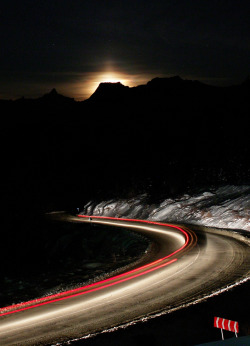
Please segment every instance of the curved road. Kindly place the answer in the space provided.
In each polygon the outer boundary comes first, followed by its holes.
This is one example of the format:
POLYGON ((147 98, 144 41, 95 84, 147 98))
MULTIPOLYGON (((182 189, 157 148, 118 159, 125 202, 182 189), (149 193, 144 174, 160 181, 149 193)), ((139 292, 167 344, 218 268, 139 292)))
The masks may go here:
POLYGON ((129 271, 90 285, 73 290, 20 304, 14 305, 0 309, 0 345, 44 345, 64 341, 83 336, 133 321, 168 310, 175 309, 215 292, 248 276, 250 260, 249 255, 249 246, 238 233, 211 229, 193 231, 183 226, 171 225, 156 222, 98 217, 94 216, 90 218, 82 215, 78 217, 68 216, 59 216, 64 221, 101 223, 116 226, 130 228, 152 238, 155 244, 154 249, 148 258, 135 267, 131 267, 129 271))

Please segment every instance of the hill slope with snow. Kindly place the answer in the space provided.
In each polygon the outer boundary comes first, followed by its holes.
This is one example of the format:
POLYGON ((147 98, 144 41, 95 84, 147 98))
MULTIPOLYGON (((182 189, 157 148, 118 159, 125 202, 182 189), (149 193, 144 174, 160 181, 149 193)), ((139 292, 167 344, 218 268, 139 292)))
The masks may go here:
POLYGON ((177 199, 168 198, 158 204, 148 204, 146 193, 135 198, 127 199, 113 199, 96 203, 91 201, 85 205, 81 213, 89 215, 98 215, 116 217, 147 219, 156 221, 179 222, 220 228, 239 229, 250 231, 250 186, 227 186, 212 189, 209 191, 204 191, 192 196, 187 194, 183 195, 177 199))

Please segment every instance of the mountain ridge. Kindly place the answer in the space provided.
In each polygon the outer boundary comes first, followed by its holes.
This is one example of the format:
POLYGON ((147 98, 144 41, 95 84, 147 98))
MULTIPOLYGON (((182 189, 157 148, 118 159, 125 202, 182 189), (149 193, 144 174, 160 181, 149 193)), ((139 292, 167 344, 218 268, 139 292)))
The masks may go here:
POLYGON ((81 103, 90 100, 103 100, 105 97, 112 98, 108 93, 114 93, 113 97, 114 96, 119 98, 125 96, 121 93, 123 92, 127 94, 132 91, 136 91, 140 89, 148 89, 146 88, 155 89, 172 89, 170 88, 178 89, 187 87, 191 87, 209 89, 224 91, 241 88, 246 89, 250 89, 250 81, 249 77, 240 84, 236 85, 222 86, 217 86, 204 83, 198 80, 184 79, 177 75, 170 77, 156 77, 152 79, 145 84, 138 85, 132 87, 126 86, 120 82, 103 82, 99 83, 98 87, 90 97, 82 101, 75 101, 75 99, 61 94, 54 88, 50 91, 39 97, 35 98, 28 98, 24 97, 13 100, 11 99, 0 99, 0 102, 12 102, 30 101, 41 100, 51 100, 60 99, 66 101, 72 101, 81 103))

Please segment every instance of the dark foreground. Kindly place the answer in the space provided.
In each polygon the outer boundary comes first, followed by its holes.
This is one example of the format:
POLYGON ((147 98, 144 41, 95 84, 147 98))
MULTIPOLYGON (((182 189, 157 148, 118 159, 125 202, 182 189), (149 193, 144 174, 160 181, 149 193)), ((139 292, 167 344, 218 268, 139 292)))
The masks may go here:
POLYGON ((54 213, 40 216, 27 216, 7 218, 5 226, 6 231, 1 240, 7 245, 2 249, 2 265, 0 281, 0 308, 14 304, 71 289, 97 281, 117 272, 117 270, 137 261, 143 254, 149 245, 149 241, 141 236, 123 229, 108 229, 94 225, 72 223, 64 223, 56 221, 55 215, 60 215, 63 213, 54 213))

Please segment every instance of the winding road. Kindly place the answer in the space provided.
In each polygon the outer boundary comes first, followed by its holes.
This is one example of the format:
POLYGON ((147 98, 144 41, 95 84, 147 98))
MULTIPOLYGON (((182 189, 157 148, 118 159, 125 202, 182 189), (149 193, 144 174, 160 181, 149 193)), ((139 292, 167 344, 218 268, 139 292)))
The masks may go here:
POLYGON ((224 288, 248 277, 250 265, 249 246, 242 236, 236 232, 211 229, 200 229, 194 227, 195 231, 183 226, 150 221, 103 217, 81 215, 73 216, 63 214, 59 217, 62 221, 79 222, 88 222, 123 227, 139 232, 152 239, 154 245, 153 249, 136 267, 132 265, 129 271, 120 273, 113 277, 83 287, 27 302, 6 307, 0 308, 0 345, 46 345, 81 337, 155 315, 167 311, 176 309, 208 296, 224 288))

